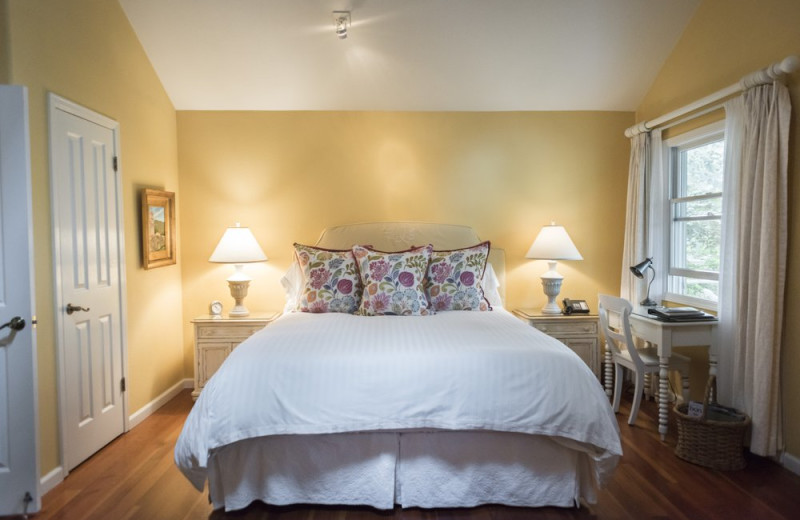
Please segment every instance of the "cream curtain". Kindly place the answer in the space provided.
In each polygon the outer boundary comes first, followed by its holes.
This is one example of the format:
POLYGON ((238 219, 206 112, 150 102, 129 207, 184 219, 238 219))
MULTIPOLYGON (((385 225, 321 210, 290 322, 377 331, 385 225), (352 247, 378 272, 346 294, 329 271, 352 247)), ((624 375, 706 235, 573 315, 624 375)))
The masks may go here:
MULTIPOLYGON (((657 302, 662 302, 666 287, 668 261, 664 243, 670 232, 670 209, 667 177, 669 176, 668 155, 663 152, 662 129, 652 129, 650 133, 650 143, 651 151, 650 170, 647 177, 648 181, 647 192, 649 201, 648 208, 647 238, 645 244, 645 256, 652 258, 655 275, 650 291, 650 298, 657 302)), ((646 292, 646 285, 641 285, 642 290, 646 292)))
POLYGON ((669 210, 664 189, 667 185, 663 177, 667 173, 664 164, 665 159, 662 149, 662 138, 660 128, 631 137, 631 150, 628 181, 626 223, 624 241, 620 295, 635 305, 646 297, 650 274, 643 280, 638 279, 630 272, 630 267, 642 261, 647 257, 653 258, 655 275, 650 292, 650 298, 660 302, 665 284, 666 264, 662 238, 668 231, 668 214, 669 210))
POLYGON ((721 230, 721 262, 720 267, 718 313, 719 323, 717 328, 718 360, 717 384, 719 401, 733 406, 735 402, 733 370, 734 346, 737 335, 737 291, 738 245, 737 228, 735 221, 739 213, 740 195, 739 189, 742 152, 742 136, 744 125, 743 97, 739 96, 725 103, 725 140, 724 179, 722 209, 723 220, 721 230))
POLYGON ((649 133, 645 132, 631 137, 631 150, 629 166, 626 212, 626 219, 622 265, 620 296, 630 301, 634 304, 642 299, 644 292, 638 279, 630 272, 630 267, 645 259, 647 228, 647 199, 646 194, 647 184, 646 179, 651 159, 649 133))
POLYGON ((780 354, 782 338, 787 247, 788 164, 789 128, 791 105, 788 89, 779 82, 749 89, 739 97, 726 103, 726 174, 723 207, 723 264, 721 276, 720 337, 720 400, 746 411, 752 418, 751 452, 764 456, 774 456, 783 448, 780 395, 780 354))

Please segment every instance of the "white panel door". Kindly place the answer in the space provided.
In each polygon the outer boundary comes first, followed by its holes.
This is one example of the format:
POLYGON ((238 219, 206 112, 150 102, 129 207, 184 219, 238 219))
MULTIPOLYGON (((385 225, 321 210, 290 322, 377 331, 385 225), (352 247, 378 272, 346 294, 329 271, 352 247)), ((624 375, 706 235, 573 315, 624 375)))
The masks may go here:
POLYGON ((65 469, 69 471, 123 432, 125 427, 123 393, 122 265, 122 230, 119 177, 116 171, 116 123, 51 94, 50 143, 56 259, 56 299, 58 308, 61 361, 65 394, 61 413, 65 469))
POLYGON ((4 326, 0 332, 0 515, 17 515, 40 510, 40 502, 38 489, 36 343, 33 321, 33 292, 30 166, 27 109, 27 92, 24 87, 0 85, 0 325, 4 326))

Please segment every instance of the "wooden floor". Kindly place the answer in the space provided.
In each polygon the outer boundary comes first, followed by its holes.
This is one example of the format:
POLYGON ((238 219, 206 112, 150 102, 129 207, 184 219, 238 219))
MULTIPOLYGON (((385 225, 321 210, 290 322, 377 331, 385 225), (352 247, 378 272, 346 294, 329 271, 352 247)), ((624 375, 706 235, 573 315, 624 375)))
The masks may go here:
POLYGON ((653 402, 643 403, 636 426, 631 427, 626 424, 629 402, 624 402, 619 418, 624 455, 609 485, 600 494, 597 504, 574 509, 547 508, 533 509, 487 506, 471 509, 428 510, 416 509, 382 511, 366 508, 302 507, 271 507, 259 503, 237 513, 212 512, 205 493, 197 492, 179 472, 173 462, 173 447, 192 402, 187 389, 130 432, 120 437, 75 470, 60 484, 43 497, 43 510, 32 518, 40 519, 100 519, 107 520, 130 519, 167 520, 200 519, 281 520, 436 519, 500 520, 505 519, 630 519, 655 518, 686 519, 716 518, 739 519, 797 518, 800 513, 800 478, 768 460, 750 455, 746 470, 731 472, 712 471, 680 460, 673 453, 675 442, 673 424, 666 444, 659 440, 656 421, 657 411, 653 402))

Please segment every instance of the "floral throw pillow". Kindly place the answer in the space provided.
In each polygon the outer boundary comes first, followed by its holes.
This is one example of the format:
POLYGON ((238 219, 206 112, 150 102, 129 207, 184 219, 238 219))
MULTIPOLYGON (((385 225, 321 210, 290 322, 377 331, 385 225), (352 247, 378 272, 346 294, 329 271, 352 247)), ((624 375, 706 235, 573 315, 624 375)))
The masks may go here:
POLYGON ((298 300, 296 309, 303 312, 322 313, 332 312, 353 313, 358 309, 361 298, 362 287, 357 271, 355 259, 351 250, 329 250, 298 244, 294 244, 296 258, 303 272, 304 287, 298 300))
POLYGON ((357 245, 352 250, 356 260, 362 285, 364 289, 359 312, 366 316, 385 315, 432 315, 424 288, 424 281, 432 250, 432 245, 412 249, 407 251, 388 253, 357 245))
POLYGON ((491 242, 487 241, 477 245, 463 249, 447 251, 433 251, 426 278, 426 293, 431 306, 435 312, 452 310, 483 311, 492 310, 485 296, 481 283, 486 266, 491 242))

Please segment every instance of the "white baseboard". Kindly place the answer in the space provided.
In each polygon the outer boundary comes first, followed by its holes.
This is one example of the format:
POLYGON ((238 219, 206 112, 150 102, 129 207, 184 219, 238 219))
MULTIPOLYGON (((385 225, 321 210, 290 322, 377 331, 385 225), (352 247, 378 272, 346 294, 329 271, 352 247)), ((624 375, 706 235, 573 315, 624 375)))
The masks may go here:
POLYGON ((790 471, 795 474, 800 475, 800 457, 794 455, 787 452, 784 452, 781 457, 780 461, 783 466, 790 471))
MULTIPOLYGON (((183 390, 189 388, 193 388, 194 384, 193 379, 185 379, 178 382, 172 387, 138 410, 129 417, 129 430, 136 426, 183 390)), ((50 491, 60 483, 64 481, 66 474, 62 466, 59 466, 40 478, 39 489, 40 496, 43 496, 50 491)))
POLYGON ((54 469, 42 477, 41 476, 39 488, 40 496, 43 496, 64 480, 64 472, 62 467, 59 466, 54 469))
POLYGON ((147 404, 129 416, 129 430, 140 424, 145 419, 177 395, 184 389, 189 388, 193 388, 193 379, 184 379, 176 384, 147 404))

